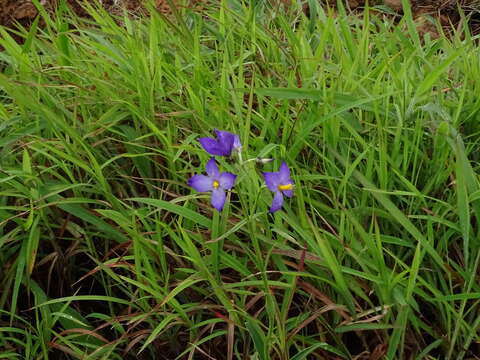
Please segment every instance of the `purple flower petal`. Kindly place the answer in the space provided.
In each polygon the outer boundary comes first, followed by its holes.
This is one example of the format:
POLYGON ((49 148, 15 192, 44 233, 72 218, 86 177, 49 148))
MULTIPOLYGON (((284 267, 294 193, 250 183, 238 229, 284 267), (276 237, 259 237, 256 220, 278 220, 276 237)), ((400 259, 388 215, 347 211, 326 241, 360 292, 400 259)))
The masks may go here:
POLYGON ((232 188, 234 186, 236 178, 236 175, 233 174, 228 172, 225 172, 221 173, 218 179, 221 188, 222 188, 227 190, 232 188))
POLYGON ((226 131, 223 131, 216 129, 214 130, 218 138, 218 142, 222 145, 220 146, 226 150, 224 151, 228 151, 229 155, 230 155, 233 150, 240 151, 242 146, 240 140, 239 136, 230 132, 226 131))
POLYGON ((273 198, 271 206, 269 210, 270 214, 271 213, 275 212, 281 209, 283 204, 283 197, 282 192, 278 191, 276 191, 273 198))
POLYGON ((279 172, 280 182, 283 186, 284 185, 292 183, 292 181, 290 177, 290 170, 288 166, 285 162, 282 162, 281 166, 280 164, 279 172))
POLYGON ((198 140, 206 152, 212 155, 223 156, 227 156, 231 154, 223 148, 219 142, 212 138, 205 137, 203 138, 199 138, 198 140))
POLYGON ((219 156, 230 156, 233 150, 239 151, 241 148, 240 138, 236 135, 232 133, 215 129, 217 139, 207 137, 199 138, 198 140, 202 146, 209 154, 219 156))
POLYGON ((277 172, 264 172, 263 175, 265 179, 265 182, 269 190, 274 192, 278 191, 278 186, 280 185, 279 178, 279 173, 277 172))
POLYGON ((219 170, 216 162, 214 158, 213 157, 207 162, 206 167, 206 171, 210 178, 215 178, 219 176, 219 170))
POLYGON ((233 146, 234 150, 239 151, 241 151, 242 145, 240 141, 240 139, 238 135, 234 135, 233 146))
POLYGON ((282 191, 283 194, 284 195, 290 198, 293 196, 293 191, 291 190, 286 190, 282 191))
POLYGON ((211 178, 204 175, 194 175, 193 177, 188 180, 188 185, 195 189, 196 191, 203 192, 212 191, 213 189, 213 181, 211 178))
POLYGON ((212 191, 211 202, 212 206, 219 211, 222 211, 225 203, 226 198, 226 194, 224 190, 219 188, 220 189, 215 189, 212 191))
POLYGON ((218 130, 219 129, 214 129, 214 131, 216 134, 220 143, 224 143, 227 145, 233 146, 234 140, 236 139, 234 139, 236 135, 230 132, 226 131, 218 130))
POLYGON ((294 183, 290 176, 290 170, 285 162, 282 162, 278 172, 267 172, 263 173, 267 187, 274 193, 274 197, 269 211, 273 213, 274 212, 280 210, 283 204, 283 196, 292 197, 293 195, 293 185, 294 183))
POLYGON ((217 135, 220 146, 225 152, 227 154, 229 154, 225 156, 230 156, 233 149, 233 147, 235 135, 231 133, 224 131, 222 131, 215 129, 215 131, 217 135))

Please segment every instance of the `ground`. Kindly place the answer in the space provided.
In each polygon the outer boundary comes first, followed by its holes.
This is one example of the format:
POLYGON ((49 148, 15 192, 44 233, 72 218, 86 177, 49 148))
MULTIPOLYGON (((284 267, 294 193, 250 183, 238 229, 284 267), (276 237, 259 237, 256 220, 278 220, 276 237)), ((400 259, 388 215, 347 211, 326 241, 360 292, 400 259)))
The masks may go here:
MULTIPOLYGON (((460 22, 459 8, 472 18, 472 28, 475 33, 480 30, 480 0, 411 0, 412 7, 420 32, 427 33, 436 34, 435 27, 428 16, 433 16, 438 18, 443 27, 447 28, 453 25, 457 27, 460 22)), ((0 0, 0 25, 11 26, 16 22, 26 25, 34 19, 37 14, 37 10, 31 0, 0 0)), ((137 13, 142 11, 145 1, 139 0, 99 0, 108 9, 112 12, 116 12, 124 8, 137 13)), ((396 14, 402 14, 402 0, 371 0, 370 4, 382 6, 396 14)), ((159 11, 163 13, 171 13, 169 2, 178 6, 184 6, 185 2, 178 0, 156 0, 156 6, 159 11)), ((348 8, 357 11, 365 6, 366 0, 346 0, 345 2, 348 8)), ((86 15, 81 5, 82 0, 66 0, 77 14, 86 15)), ((41 4, 49 8, 54 7, 59 0, 38 0, 41 4)), ((198 6, 199 3, 205 3, 205 0, 189 0, 187 6, 198 6)), ((271 2, 276 2, 284 4, 288 4, 287 0, 268 0, 271 2)), ((337 0, 329 0, 329 2, 335 5, 337 0)))
MULTIPOLYGON (((16 21, 27 25, 37 14, 37 9, 31 0, 0 0, 0 25, 11 26, 16 21)), ((122 8, 127 8, 129 11, 138 12, 142 7, 143 0, 100 0, 101 3, 108 9, 113 12, 117 11, 122 8)), ((80 0, 67 0, 68 4, 80 15, 85 15, 86 13, 80 4, 83 2, 80 0)), ((157 9, 161 12, 166 13, 170 13, 170 8, 167 0, 156 0, 157 9)), ((53 8, 58 1, 59 0, 40 0, 39 2, 48 8, 53 8)), ((173 3, 178 3, 178 0, 174 0, 173 3)))

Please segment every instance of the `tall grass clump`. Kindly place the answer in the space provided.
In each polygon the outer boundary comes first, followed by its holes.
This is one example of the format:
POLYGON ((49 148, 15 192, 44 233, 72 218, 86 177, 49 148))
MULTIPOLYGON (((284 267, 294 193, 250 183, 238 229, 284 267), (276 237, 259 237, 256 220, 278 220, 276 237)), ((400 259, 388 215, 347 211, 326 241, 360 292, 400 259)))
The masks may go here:
POLYGON ((0 358, 12 359, 468 359, 479 353, 479 257, 480 188, 478 175, 480 156, 480 52, 467 27, 451 38, 420 38, 408 11, 398 25, 367 9, 361 18, 323 9, 311 0, 308 17, 296 4, 286 10, 262 1, 247 3, 226 0, 200 13, 182 7, 169 17, 152 12, 148 18, 116 17, 87 4, 90 19, 79 19, 61 1, 55 17, 43 12, 30 28, 15 31, 22 43, 15 42, 10 31, 0 29, 1 60, 0 91, 0 358), (208 194, 193 192, 186 182, 210 160, 196 139, 211 136, 214 128, 238 134, 242 143, 241 165, 221 158, 219 167, 238 176, 221 213, 211 208, 208 194), (265 186, 260 172, 275 172, 283 161, 290 166, 295 195, 284 202, 282 211, 268 213, 272 195, 265 186))

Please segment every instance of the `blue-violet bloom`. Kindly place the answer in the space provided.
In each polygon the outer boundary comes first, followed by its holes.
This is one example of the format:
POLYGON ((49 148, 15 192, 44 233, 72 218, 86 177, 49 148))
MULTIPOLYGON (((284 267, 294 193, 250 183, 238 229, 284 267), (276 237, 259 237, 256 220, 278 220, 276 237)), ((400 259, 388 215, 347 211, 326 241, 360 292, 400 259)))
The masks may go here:
POLYGON ((213 207, 219 211, 222 211, 225 203, 226 197, 225 191, 230 189, 234 186, 236 178, 234 174, 227 172, 220 173, 219 169, 214 158, 211 158, 206 165, 206 169, 207 175, 195 175, 188 180, 188 185, 200 192, 211 192, 211 203, 213 207))
POLYGON ((198 139, 203 148, 211 155, 222 156, 230 156, 233 151, 241 152, 241 144, 239 136, 235 134, 225 131, 214 129, 217 136, 217 139, 206 137, 200 138, 198 139))
POLYGON ((292 197, 293 195, 293 186, 294 184, 290 176, 290 170, 286 163, 282 162, 278 172, 264 172, 263 174, 267 186, 270 191, 274 192, 274 197, 269 211, 272 213, 277 211, 281 209, 283 204, 283 196, 292 197))

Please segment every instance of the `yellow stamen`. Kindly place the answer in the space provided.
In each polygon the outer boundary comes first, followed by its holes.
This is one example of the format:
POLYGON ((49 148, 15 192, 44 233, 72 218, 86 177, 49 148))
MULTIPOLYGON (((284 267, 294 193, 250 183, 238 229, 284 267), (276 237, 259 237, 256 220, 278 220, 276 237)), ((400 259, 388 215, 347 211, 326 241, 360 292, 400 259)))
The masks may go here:
POLYGON ((219 182, 216 180, 214 180, 213 183, 213 188, 216 189, 220 186, 219 182))
POLYGON ((280 185, 278 186, 278 190, 283 191, 290 190, 294 187, 293 186, 292 184, 286 184, 284 185, 280 185))

